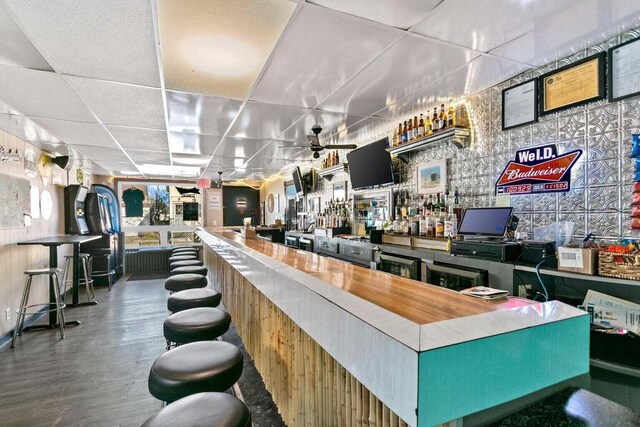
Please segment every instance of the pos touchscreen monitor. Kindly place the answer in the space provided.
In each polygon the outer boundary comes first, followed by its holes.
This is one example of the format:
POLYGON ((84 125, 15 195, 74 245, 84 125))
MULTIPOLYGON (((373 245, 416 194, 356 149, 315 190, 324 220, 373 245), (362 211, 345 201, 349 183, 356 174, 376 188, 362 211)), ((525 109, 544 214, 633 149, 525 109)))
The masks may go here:
POLYGON ((466 210, 463 216, 458 229, 458 234, 463 235, 490 236, 495 237, 503 237, 511 220, 512 211, 513 207, 495 207, 493 208, 470 208, 466 210))

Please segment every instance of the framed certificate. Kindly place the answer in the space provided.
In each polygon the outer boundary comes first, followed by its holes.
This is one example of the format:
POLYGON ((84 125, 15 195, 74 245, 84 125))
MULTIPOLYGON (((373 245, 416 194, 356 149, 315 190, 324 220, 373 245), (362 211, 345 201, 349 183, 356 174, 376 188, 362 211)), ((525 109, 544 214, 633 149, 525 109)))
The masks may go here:
POLYGON ((611 48, 608 52, 608 62, 609 66, 608 77, 608 99, 611 102, 634 96, 640 94, 640 39, 634 39, 611 48))
POLYGON ((539 79, 539 85, 541 93, 540 115, 543 115, 562 110, 604 98, 605 94, 605 51, 597 54, 543 75, 539 79))
POLYGON ((508 88, 502 91, 502 131, 520 126, 533 123, 538 121, 538 101, 537 80, 533 79, 508 88))

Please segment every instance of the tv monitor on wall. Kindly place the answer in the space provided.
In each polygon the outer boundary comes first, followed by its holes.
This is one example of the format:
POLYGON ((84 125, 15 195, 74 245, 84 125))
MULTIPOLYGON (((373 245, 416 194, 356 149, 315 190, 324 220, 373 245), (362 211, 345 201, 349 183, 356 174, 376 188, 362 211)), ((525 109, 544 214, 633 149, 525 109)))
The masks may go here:
POLYGON ((352 151, 347 154, 347 159, 349 166, 349 170, 351 185, 354 190, 385 185, 394 183, 392 163, 390 153, 385 149, 389 147, 389 141, 387 137, 352 151))
POLYGON ((296 194, 296 196, 303 196, 304 194, 304 190, 302 184, 302 177, 299 166, 296 166, 293 171, 292 176, 295 188, 296 194))

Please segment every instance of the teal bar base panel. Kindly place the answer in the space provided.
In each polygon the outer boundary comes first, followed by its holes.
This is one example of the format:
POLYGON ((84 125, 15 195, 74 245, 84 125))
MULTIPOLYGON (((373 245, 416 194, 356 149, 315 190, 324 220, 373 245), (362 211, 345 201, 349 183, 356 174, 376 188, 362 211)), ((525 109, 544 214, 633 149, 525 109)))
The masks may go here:
POLYGON ((589 372, 589 317, 585 315, 544 325, 423 352, 419 355, 418 426, 423 427, 435 426, 499 405, 589 372))

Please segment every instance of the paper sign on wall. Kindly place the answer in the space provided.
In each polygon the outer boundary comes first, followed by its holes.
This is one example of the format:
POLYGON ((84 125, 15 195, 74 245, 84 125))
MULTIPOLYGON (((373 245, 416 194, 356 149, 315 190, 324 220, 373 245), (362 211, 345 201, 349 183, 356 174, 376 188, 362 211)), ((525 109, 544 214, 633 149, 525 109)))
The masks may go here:
POLYGON ((530 148, 517 151, 514 161, 509 161, 495 185, 496 194, 535 194, 553 192, 565 192, 570 191, 571 177, 571 170, 583 152, 579 149, 559 155, 555 143, 543 146, 530 148))
POLYGON ((213 194, 209 196, 209 208, 212 209, 221 209, 220 196, 216 194, 213 194))

